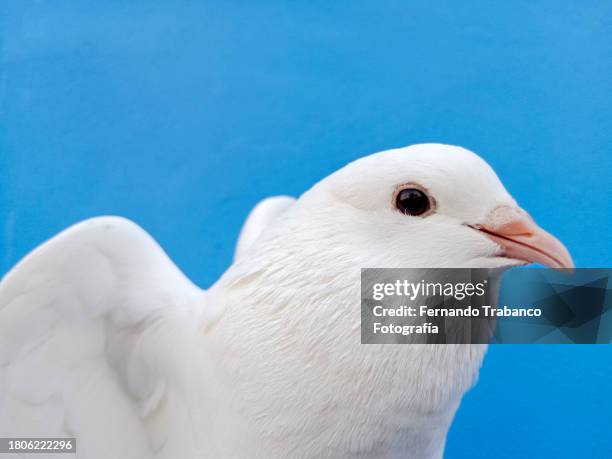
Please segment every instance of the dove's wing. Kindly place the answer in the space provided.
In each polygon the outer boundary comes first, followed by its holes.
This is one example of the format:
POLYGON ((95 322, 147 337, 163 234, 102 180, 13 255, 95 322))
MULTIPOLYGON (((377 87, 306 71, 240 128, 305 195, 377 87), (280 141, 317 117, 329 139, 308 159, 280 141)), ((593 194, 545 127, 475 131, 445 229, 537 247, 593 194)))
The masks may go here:
POLYGON ((250 213, 242 228, 237 244, 234 256, 235 261, 242 257, 253 243, 262 233, 268 225, 286 211, 297 199, 287 196, 275 196, 260 201, 250 213))
POLYGON ((156 242, 142 228, 127 220, 115 217, 102 217, 83 222, 68 229, 36 249, 15 267, 0 283, 0 437, 77 436, 77 457, 101 458, 187 457, 191 445, 185 388, 189 336, 197 325, 203 292, 192 284, 175 266, 156 242))

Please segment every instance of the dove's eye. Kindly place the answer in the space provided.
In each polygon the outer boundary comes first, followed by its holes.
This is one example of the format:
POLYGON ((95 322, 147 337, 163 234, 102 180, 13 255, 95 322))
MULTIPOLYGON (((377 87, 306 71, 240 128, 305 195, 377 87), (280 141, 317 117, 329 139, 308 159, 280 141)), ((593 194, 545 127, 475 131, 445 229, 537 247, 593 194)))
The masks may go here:
POLYGON ((428 212, 432 206, 431 201, 425 192, 420 189, 411 187, 403 188, 396 194, 395 203, 396 206, 399 211, 407 215, 416 216, 421 216, 428 212))

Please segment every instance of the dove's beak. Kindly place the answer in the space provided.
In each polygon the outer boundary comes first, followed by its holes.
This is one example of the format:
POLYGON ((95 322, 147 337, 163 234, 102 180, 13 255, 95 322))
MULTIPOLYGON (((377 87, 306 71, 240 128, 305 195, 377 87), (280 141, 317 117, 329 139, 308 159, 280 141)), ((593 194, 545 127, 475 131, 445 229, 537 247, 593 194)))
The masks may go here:
POLYGON ((537 225, 531 217, 524 210, 508 207, 502 205, 489 214, 484 224, 469 225, 483 233, 501 247, 503 251, 503 256, 531 263, 537 263, 557 269, 574 269, 574 264, 566 247, 556 238, 537 225))

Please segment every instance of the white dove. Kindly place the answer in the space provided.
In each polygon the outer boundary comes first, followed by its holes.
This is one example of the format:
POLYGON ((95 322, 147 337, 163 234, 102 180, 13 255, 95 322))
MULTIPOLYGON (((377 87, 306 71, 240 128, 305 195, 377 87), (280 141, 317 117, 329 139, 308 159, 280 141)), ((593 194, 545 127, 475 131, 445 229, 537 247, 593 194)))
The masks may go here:
POLYGON ((360 345, 360 267, 506 267, 535 261, 553 267, 572 267, 571 258, 562 244, 535 224, 507 192, 491 168, 475 154, 455 146, 423 144, 379 153, 357 160, 316 184, 298 199, 278 198, 261 203, 251 214, 242 233, 235 262, 210 290, 199 289, 181 273, 151 236, 130 220, 106 216, 81 222, 44 243, 16 265, 0 284, 0 437, 76 437, 78 458, 295 458, 404 457, 429 459, 442 457, 447 431, 464 392, 472 386, 485 353, 486 345, 360 345))

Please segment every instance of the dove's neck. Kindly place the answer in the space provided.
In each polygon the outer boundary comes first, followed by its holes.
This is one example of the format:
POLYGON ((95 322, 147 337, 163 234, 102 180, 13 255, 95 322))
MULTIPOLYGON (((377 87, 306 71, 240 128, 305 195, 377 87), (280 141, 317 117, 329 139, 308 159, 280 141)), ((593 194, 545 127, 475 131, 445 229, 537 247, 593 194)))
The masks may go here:
POLYGON ((291 228, 289 224, 260 241, 246 259, 231 268, 211 291, 212 296, 225 303, 226 309, 215 326, 213 334, 223 348, 223 358, 217 369, 244 424, 243 439, 251 438, 254 450, 270 456, 383 457, 406 456, 424 458, 441 457, 448 428, 462 395, 473 383, 486 348, 481 345, 360 345, 360 267, 384 265, 380 259, 370 264, 367 250, 347 250, 341 235, 317 227, 318 234, 312 234, 313 228, 291 228))

